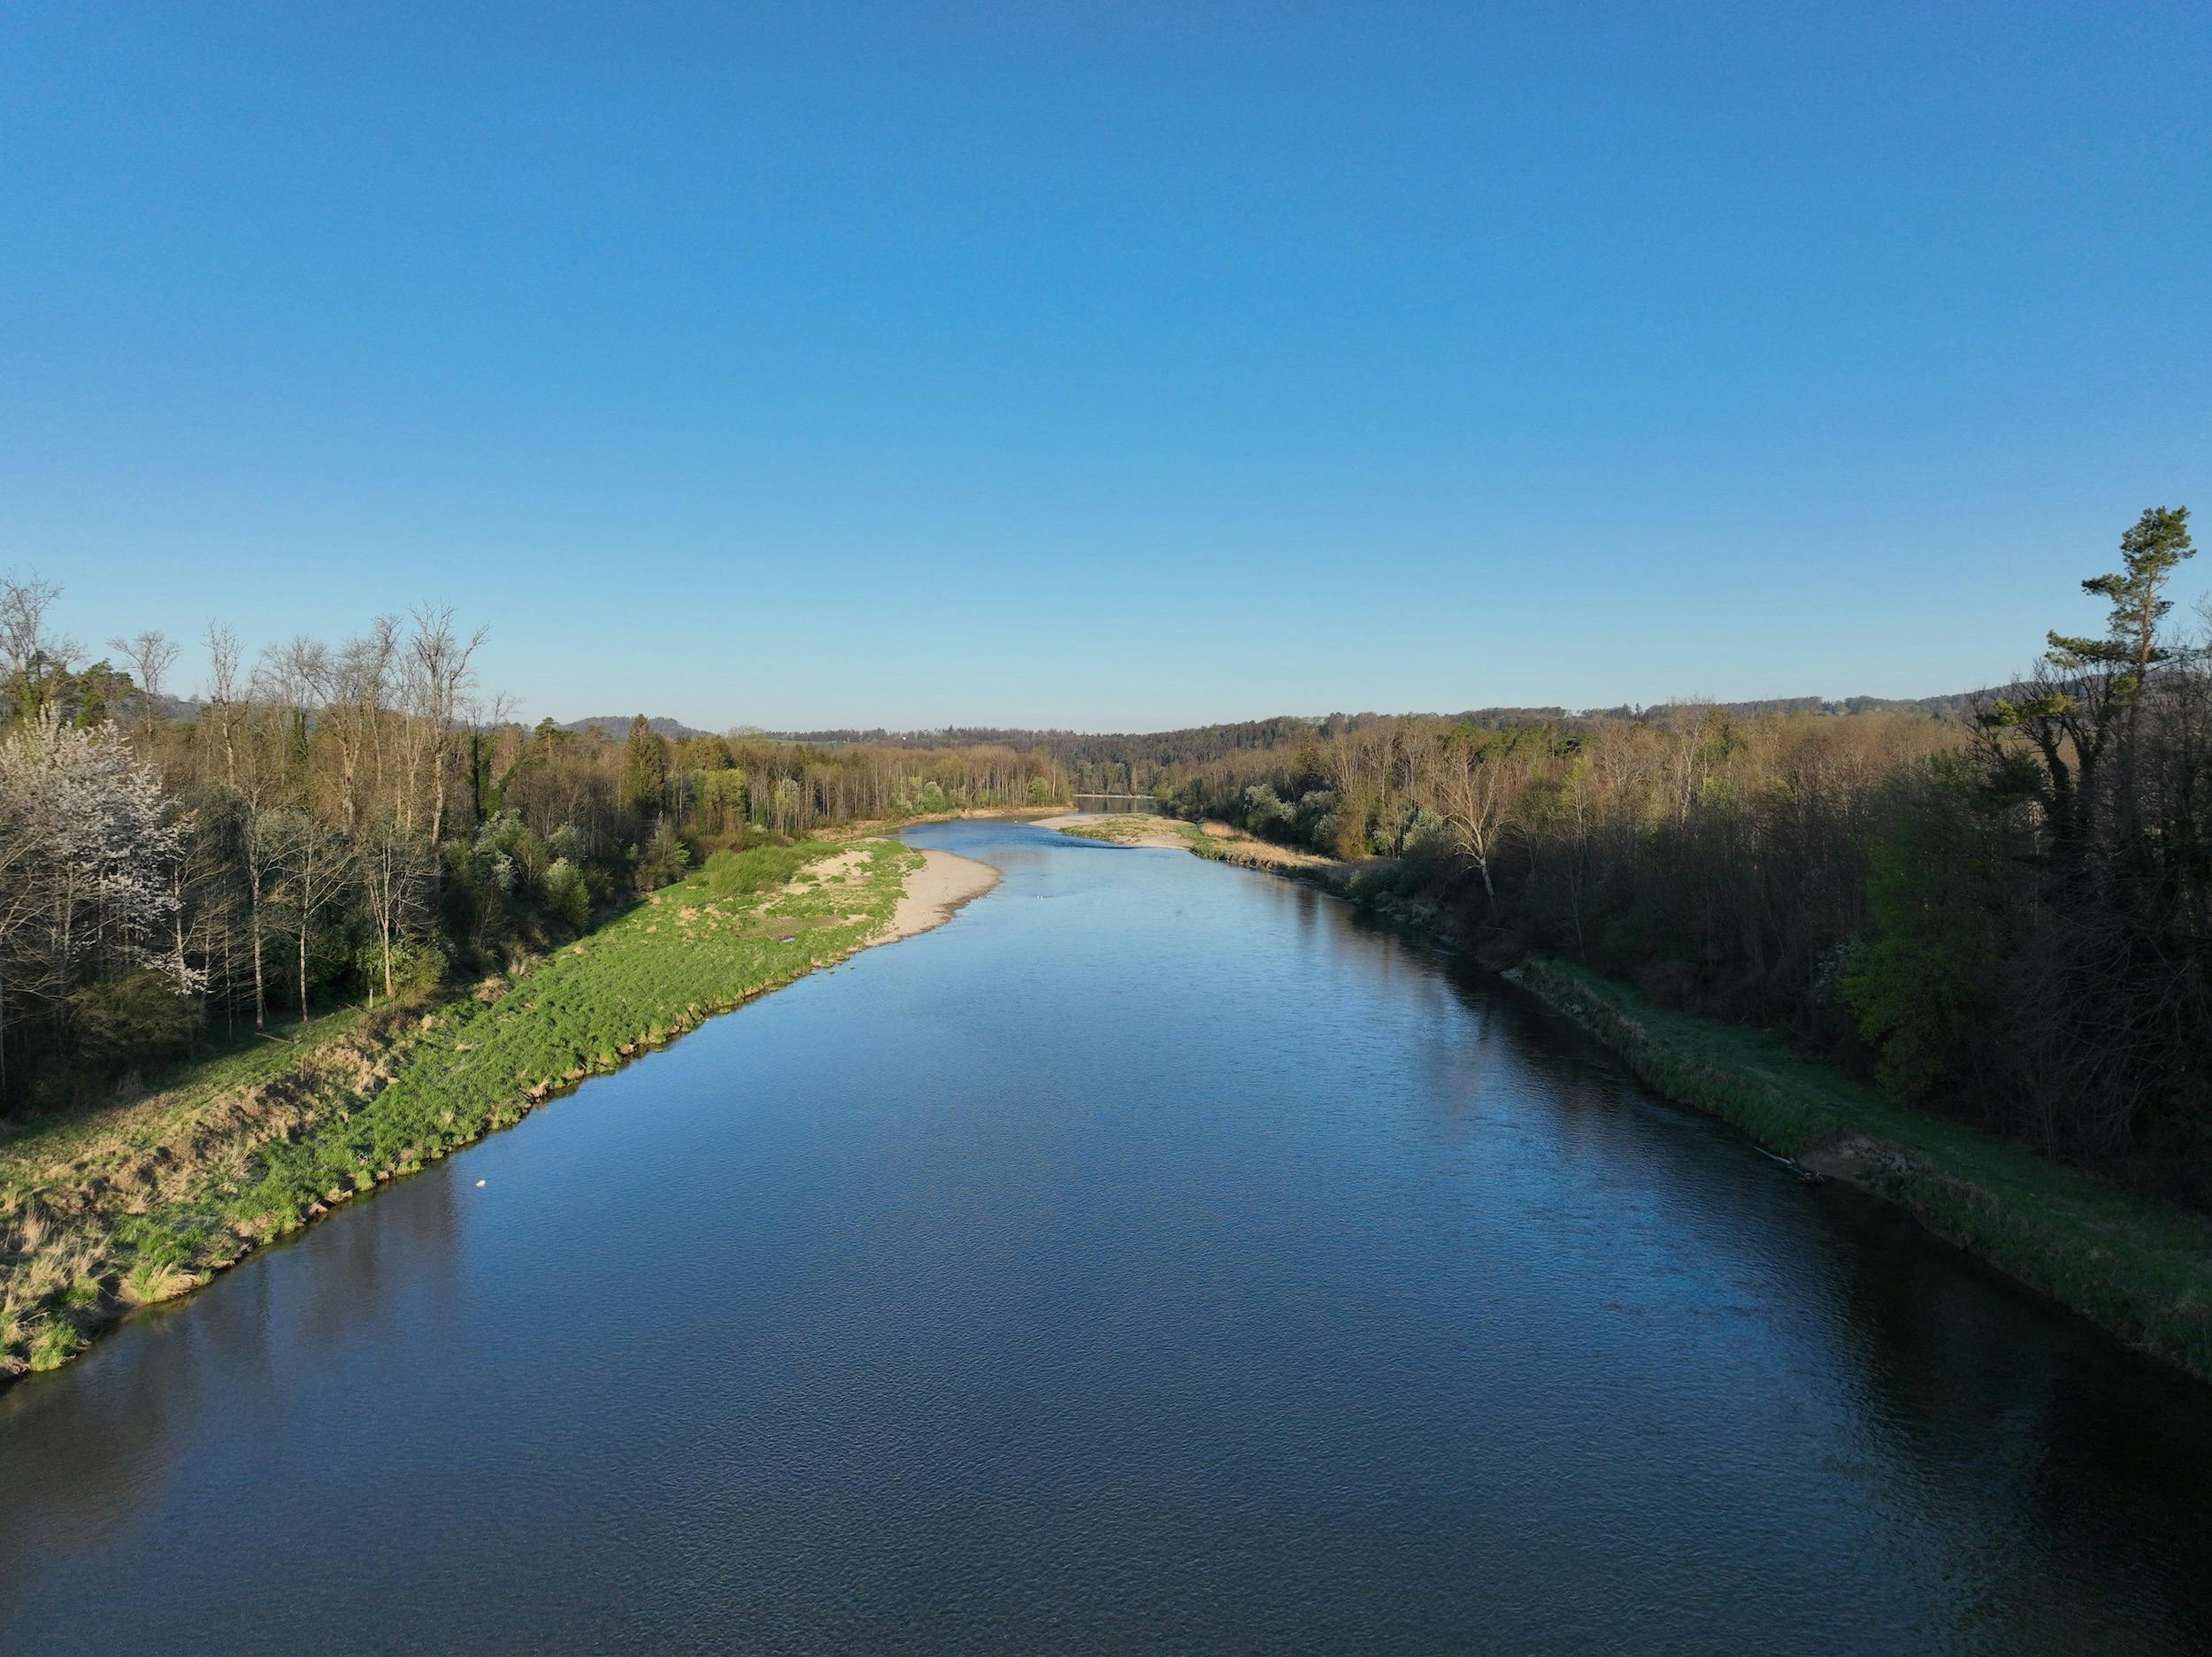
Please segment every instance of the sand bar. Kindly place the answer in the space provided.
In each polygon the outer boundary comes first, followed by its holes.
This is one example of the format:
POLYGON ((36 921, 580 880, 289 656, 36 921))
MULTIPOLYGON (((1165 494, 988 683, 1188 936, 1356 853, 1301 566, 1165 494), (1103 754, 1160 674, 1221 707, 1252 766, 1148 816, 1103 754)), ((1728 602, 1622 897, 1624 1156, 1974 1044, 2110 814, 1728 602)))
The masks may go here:
POLYGON ((922 851, 923 866, 907 879, 887 930, 872 941, 887 943, 933 928, 949 919, 960 906, 993 888, 1001 879, 1000 871, 987 863, 945 851, 931 849, 922 851))

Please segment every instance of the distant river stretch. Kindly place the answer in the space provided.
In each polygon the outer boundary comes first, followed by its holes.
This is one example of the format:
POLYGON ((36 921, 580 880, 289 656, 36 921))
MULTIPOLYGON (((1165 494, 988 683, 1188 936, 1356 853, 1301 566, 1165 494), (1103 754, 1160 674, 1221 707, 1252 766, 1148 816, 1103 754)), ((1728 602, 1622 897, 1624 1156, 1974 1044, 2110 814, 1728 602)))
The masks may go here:
POLYGON ((2203 1392, 2128 1356, 1845 1190, 1808 1187, 1724 1127, 1655 1101, 1601 1049, 1509 986, 1443 960, 1302 887, 1174 853, 1079 844, 1033 827, 965 823, 915 830, 910 839, 995 863, 1007 878, 947 925, 769 996, 340 1216, 0 1399, 0 1651, 106 1653, 2038 1653, 2212 1651, 2212 1415, 2203 1392))

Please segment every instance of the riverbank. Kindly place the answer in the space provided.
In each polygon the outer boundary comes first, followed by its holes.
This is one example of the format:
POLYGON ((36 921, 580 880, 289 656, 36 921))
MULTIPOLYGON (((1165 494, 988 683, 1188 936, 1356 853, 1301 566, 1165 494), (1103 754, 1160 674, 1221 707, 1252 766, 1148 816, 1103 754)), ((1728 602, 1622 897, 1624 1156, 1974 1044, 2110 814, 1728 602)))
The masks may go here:
MULTIPOLYGON (((1409 903, 1355 878, 1363 866, 1296 853, 1284 860, 1236 859, 1325 888, 1453 949, 1474 947, 1477 958, 1581 1024, 1667 1098, 1723 1118, 1812 1178, 1839 1179, 1905 1210, 1933 1233, 2131 1345, 2212 1384, 2212 1217, 2118 1188, 2013 1142, 1886 1100, 1875 1089, 1763 1032, 1655 1007, 1625 986, 1558 960, 1492 958, 1430 905, 1409 903)), ((1041 825, 1117 844, 1172 846, 1220 860, 1222 841, 1187 821, 1148 818, 1146 829, 1115 832, 1111 819, 1068 817, 1041 825)))
POLYGON ((872 940, 872 945, 895 941, 945 923, 961 906, 995 887, 1002 877, 993 866, 948 852, 932 849, 920 852, 921 865, 906 877, 887 932, 872 940))
POLYGON ((0 1385, 27 1370, 55 1369, 132 1308, 187 1293, 263 1244, 526 1115, 534 1106, 737 1005, 862 949, 929 929, 997 882, 997 871, 972 860, 881 840, 801 846, 803 867, 768 890, 717 891, 707 871, 649 895, 596 930, 518 971, 439 1001, 337 1012, 296 1028, 293 1038, 169 1072, 152 1093, 0 1137, 0 1385))
POLYGON ((1763 1033, 1655 1007, 1624 986, 1564 963, 1535 957, 1505 974, 1594 1033, 1665 1096, 1723 1118, 1815 1177, 1840 1179, 1907 1210, 1932 1232, 2138 1347, 2212 1383, 2212 1217, 2127 1193, 1992 1134, 1889 1102, 1876 1091, 1763 1033))

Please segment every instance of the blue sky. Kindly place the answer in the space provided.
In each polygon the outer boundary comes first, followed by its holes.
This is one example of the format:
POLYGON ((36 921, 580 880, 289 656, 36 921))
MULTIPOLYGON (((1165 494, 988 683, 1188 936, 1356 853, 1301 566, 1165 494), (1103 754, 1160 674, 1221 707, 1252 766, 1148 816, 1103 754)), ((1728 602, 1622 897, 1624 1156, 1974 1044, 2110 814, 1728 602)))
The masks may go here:
POLYGON ((0 557, 66 586, 62 621, 81 639, 226 618, 251 641, 348 630, 427 598, 492 625, 484 679, 533 717, 650 710, 712 725, 987 723, 1144 728, 1290 711, 1955 690, 2023 666, 2047 626, 2095 625, 2077 587, 2146 504, 2212 504, 2212 31, 2200 5, 90 5, 20 0, 0 12, 0 557))

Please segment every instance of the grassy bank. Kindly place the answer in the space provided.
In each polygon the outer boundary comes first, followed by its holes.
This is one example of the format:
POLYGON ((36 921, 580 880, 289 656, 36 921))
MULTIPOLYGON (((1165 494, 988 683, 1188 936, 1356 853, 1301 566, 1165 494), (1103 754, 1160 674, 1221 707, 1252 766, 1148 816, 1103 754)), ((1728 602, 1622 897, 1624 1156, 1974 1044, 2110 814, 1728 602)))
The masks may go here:
POLYGON ((0 1379, 61 1364, 125 1310, 188 1291, 259 1244, 520 1117, 537 1101, 756 995, 848 955, 888 929, 904 881, 923 858, 895 841, 821 842, 710 865, 518 973, 441 1003, 335 1013, 237 1054, 177 1068, 145 1095, 0 1136, 0 1379))
POLYGON ((1773 1150, 1822 1175, 1845 1179, 1909 1210, 1930 1230, 2134 1345, 2212 1382, 2212 1218, 2124 1192, 2004 1139, 1898 1105, 1769 1035, 1651 1006, 1625 986, 1563 962, 1532 959, 1510 976, 1595 1033, 1662 1093, 1727 1120, 1773 1150))

